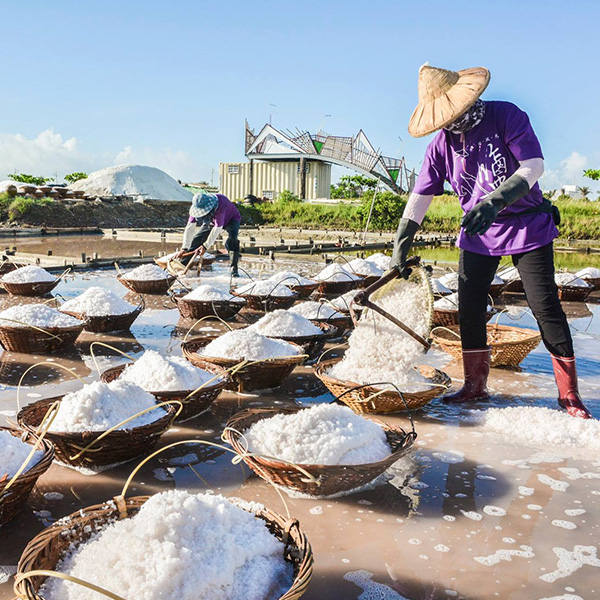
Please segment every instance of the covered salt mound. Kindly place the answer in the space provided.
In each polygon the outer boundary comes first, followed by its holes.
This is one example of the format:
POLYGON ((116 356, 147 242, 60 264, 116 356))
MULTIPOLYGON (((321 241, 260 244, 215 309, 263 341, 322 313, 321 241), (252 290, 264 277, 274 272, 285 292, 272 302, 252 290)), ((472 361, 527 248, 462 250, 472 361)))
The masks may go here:
POLYGON ((150 200, 181 202, 191 202, 193 194, 184 188, 173 178, 163 171, 154 167, 135 165, 119 165, 100 170, 91 174, 85 179, 80 180, 69 186, 72 191, 80 190, 90 195, 103 197, 112 196, 130 196, 139 201, 150 200))

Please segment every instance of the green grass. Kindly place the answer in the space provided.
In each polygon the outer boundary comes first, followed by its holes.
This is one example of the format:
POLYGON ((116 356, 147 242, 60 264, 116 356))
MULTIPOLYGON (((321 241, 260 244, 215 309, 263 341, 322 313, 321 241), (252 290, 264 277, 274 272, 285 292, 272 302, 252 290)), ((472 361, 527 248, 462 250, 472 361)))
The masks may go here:
MULTIPOLYGON (((245 223, 293 227, 362 230, 365 225, 370 204, 370 198, 362 202, 339 204, 312 204, 301 202, 280 202, 261 204, 254 207, 241 207, 245 223)), ((559 228, 561 239, 600 240, 600 203, 562 198, 556 202, 561 212, 562 222, 559 228)), ((456 196, 444 195, 434 198, 423 223, 423 232, 458 234, 462 213, 456 196)), ((405 199, 391 194, 377 201, 371 222, 370 230, 394 231, 405 204, 405 199)))

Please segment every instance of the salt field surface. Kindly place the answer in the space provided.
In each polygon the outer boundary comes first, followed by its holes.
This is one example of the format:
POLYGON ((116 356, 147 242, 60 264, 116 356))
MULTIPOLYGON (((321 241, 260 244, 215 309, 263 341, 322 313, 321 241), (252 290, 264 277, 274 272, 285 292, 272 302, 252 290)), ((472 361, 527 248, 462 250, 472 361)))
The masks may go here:
MULTIPOLYGON (((299 520, 314 550, 315 572, 303 599, 310 600, 493 600, 591 600, 600 597, 600 457, 596 421, 568 423, 564 411, 545 419, 543 408, 558 411, 550 357, 541 345, 525 359, 518 370, 492 369, 490 380, 493 399, 470 406, 449 406, 437 399, 414 415, 418 436, 413 451, 394 465, 376 488, 336 499, 285 498, 291 515, 299 520)), ((52 365, 62 364, 89 383, 99 378, 89 347, 94 340, 110 344, 138 359, 148 348, 169 356, 181 356, 180 343, 193 322, 183 321, 168 296, 146 297, 146 307, 127 334, 110 335, 83 333, 75 348, 46 357, 6 353, 0 354, 0 423, 16 418, 16 386, 25 369, 37 362, 44 363, 26 375, 20 394, 21 405, 79 389, 82 383, 52 365)), ((39 480, 24 512, 0 529, 0 600, 14 598, 11 575, 27 542, 47 525, 72 512, 117 496, 136 461, 91 476, 54 464, 39 480)), ((179 445, 149 461, 135 477, 128 494, 139 495, 174 489, 219 493, 261 503, 284 515, 286 511, 276 490, 250 472, 244 464, 232 464, 230 453, 210 446, 179 445)), ((229 416, 243 407, 313 406, 334 399, 307 366, 300 366, 277 389, 249 394, 223 393, 208 412, 169 430, 160 440, 159 447, 189 438, 217 442, 229 416)), ((596 291, 586 303, 564 303, 574 335, 582 396, 596 419, 600 419, 600 296, 596 291)), ((138 298, 117 282, 114 269, 70 274, 55 288, 54 297, 73 298, 92 286, 103 286, 136 305, 138 298)), ((254 278, 267 278, 279 270, 289 270, 313 278, 324 265, 305 262, 243 262, 244 267, 254 278)), ((217 263, 201 277, 201 282, 226 291, 231 283, 225 265, 217 263)), ((101 371, 128 360, 104 346, 94 346, 101 371)), ((499 316, 501 324, 536 327, 528 312, 514 309, 499 316)), ((462 367, 435 350, 432 357, 458 384, 462 378, 462 367)), ((19 303, 34 303, 40 300, 0 295, 0 310, 19 303)), ((403 415, 378 415, 378 419, 409 429, 409 419, 403 415)), ((225 326, 213 320, 196 326, 226 331, 225 326)), ((524 306, 523 296, 508 296, 511 305, 524 306)))

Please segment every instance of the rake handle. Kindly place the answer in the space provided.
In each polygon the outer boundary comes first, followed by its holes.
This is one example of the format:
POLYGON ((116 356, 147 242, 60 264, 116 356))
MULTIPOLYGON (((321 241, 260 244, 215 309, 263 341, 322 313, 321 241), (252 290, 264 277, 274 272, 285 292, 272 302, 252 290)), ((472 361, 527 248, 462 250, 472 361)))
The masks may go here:
POLYGON ((369 286, 360 292, 354 297, 353 302, 360 305, 365 306, 372 294, 391 281, 399 277, 401 277, 405 270, 420 265, 420 257, 416 256, 413 256, 406 261, 402 270, 397 266, 394 267, 369 286))

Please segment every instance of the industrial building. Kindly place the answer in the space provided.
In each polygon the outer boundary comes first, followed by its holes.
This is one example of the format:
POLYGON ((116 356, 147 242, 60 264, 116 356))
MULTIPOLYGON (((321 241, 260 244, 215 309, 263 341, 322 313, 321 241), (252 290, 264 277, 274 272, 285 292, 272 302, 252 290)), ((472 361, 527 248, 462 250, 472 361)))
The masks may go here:
POLYGON ((249 194, 274 201, 282 191, 288 190, 304 200, 330 199, 332 164, 343 166, 379 180, 384 188, 400 193, 408 189, 411 175, 406 168, 404 158, 384 157, 374 148, 362 130, 352 137, 331 136, 321 132, 315 135, 302 131, 283 133, 267 123, 257 135, 246 125, 245 154, 249 161, 220 163, 220 191, 233 200, 242 199, 249 194))

